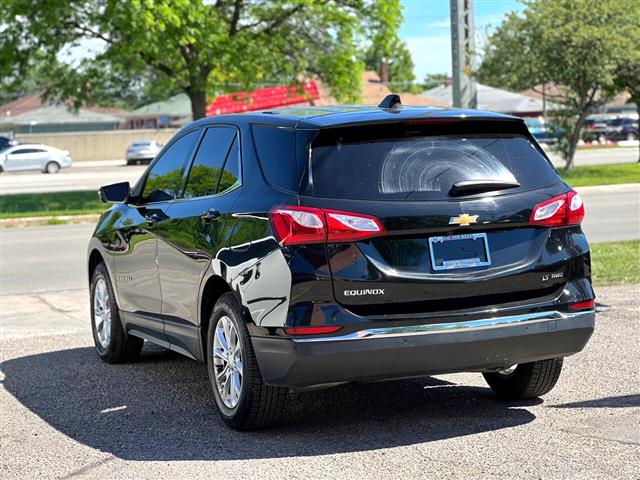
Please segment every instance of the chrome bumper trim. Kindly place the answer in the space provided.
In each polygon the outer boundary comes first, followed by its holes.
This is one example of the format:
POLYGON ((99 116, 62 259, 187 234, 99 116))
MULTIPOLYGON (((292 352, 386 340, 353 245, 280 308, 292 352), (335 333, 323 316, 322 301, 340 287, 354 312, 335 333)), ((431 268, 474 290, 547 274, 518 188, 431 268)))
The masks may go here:
POLYGON ((588 310, 572 313, 554 311, 539 312, 517 315, 465 321, 408 326, 375 328, 367 329, 343 335, 324 337, 315 337, 295 338, 291 339, 297 343, 322 342, 329 342, 410 336, 447 333, 465 332, 498 328, 505 328, 517 326, 550 322, 594 314, 594 310, 588 310))

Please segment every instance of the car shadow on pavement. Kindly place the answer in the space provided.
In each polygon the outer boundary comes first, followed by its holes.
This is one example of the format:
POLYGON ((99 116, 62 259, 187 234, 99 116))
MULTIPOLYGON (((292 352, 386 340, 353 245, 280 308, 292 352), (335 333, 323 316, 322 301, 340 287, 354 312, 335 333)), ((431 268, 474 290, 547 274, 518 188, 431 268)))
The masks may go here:
POLYGON ((124 459, 137 460, 228 460, 320 455, 397 447, 469 435, 523 425, 534 420, 535 416, 524 407, 541 403, 537 400, 521 403, 496 401, 489 388, 459 386, 436 378, 341 386, 332 389, 291 395, 292 407, 281 424, 269 430, 253 432, 236 432, 227 428, 217 416, 206 370, 203 366, 168 351, 146 346, 141 359, 137 364, 109 365, 100 361, 92 348, 78 348, 16 358, 3 362, 4 386, 18 401, 53 427, 74 440, 124 459))
POLYGON ((619 408, 636 407, 640 406, 640 394, 631 394, 629 395, 625 395, 608 397, 597 399, 560 404, 551 406, 554 408, 619 408))

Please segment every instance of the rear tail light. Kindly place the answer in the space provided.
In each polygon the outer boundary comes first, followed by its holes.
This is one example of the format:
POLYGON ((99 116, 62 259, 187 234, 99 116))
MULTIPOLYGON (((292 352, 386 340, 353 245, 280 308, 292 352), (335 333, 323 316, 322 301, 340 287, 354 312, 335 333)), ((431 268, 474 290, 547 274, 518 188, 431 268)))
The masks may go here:
POLYGON ((539 225, 552 227, 573 225, 577 225, 581 224, 585 214, 584 204, 578 192, 572 191, 552 198, 536 205, 531 213, 530 222, 533 225, 539 225))
POLYGON ((590 300, 577 302, 569 304, 569 309, 575 311, 593 309, 595 308, 595 298, 590 300))
POLYGON ((273 208, 269 213, 274 232, 279 242, 283 245, 322 243, 351 242, 385 234, 386 230, 376 217, 365 214, 309 207, 291 206, 279 206, 273 208))
POLYGON ((284 328, 284 332, 289 335, 302 335, 323 334, 332 333, 340 330, 343 326, 319 326, 315 327, 288 327, 284 328))

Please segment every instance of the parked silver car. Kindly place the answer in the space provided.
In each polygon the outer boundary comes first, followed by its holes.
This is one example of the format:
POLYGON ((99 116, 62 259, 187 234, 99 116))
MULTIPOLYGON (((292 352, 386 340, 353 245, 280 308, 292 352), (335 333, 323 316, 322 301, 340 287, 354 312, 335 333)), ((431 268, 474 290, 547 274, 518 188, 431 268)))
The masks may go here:
POLYGON ((70 167, 72 162, 68 151, 64 151, 57 148, 39 144, 20 144, 8 148, 0 152, 0 172, 35 170, 39 170, 43 172, 52 174, 57 173, 60 169, 70 167))
POLYGON ((153 140, 145 140, 141 141, 135 141, 127 148, 126 157, 127 165, 138 164, 145 162, 150 162, 160 151, 163 145, 160 144, 153 140))

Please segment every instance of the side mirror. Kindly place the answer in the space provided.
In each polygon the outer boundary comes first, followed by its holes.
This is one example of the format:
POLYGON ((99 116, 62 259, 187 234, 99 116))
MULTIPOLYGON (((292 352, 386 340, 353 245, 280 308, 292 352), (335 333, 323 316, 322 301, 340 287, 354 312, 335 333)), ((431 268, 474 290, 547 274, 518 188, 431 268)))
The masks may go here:
POLYGON ((130 193, 130 186, 129 182, 120 182, 122 183, 117 183, 100 187, 99 192, 99 197, 102 202, 107 203, 124 203, 128 200, 130 193))

